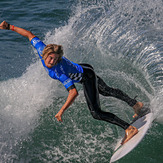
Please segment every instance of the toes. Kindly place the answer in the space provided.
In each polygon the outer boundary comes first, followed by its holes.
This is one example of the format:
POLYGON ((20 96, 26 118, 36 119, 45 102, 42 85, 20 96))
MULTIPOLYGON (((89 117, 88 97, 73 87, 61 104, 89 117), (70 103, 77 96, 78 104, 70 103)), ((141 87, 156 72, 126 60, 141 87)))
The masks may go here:
POLYGON ((135 113, 133 116, 133 118, 135 118, 139 115, 135 113))

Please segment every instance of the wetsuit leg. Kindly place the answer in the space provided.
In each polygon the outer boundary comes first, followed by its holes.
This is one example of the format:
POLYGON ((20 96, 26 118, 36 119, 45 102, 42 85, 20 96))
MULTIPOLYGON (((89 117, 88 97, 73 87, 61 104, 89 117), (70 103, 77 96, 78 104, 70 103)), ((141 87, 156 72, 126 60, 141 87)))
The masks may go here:
MULTIPOLYGON (((126 102, 129 106, 133 107, 137 102, 137 100, 131 98, 126 94, 122 91, 118 89, 109 87, 98 75, 97 77, 98 89, 100 94, 104 96, 111 96, 119 99, 126 102)), ((87 64, 79 64, 82 66, 88 67, 92 69, 94 68, 91 65, 87 64)))
POLYGON ((126 102, 129 106, 133 107, 137 102, 137 100, 131 98, 126 94, 122 91, 118 89, 112 88, 107 85, 106 84, 99 76, 97 76, 98 80, 98 87, 99 93, 103 95, 104 96, 111 96, 119 99, 126 102))
POLYGON ((88 106, 92 115, 95 119, 106 121, 113 124, 117 125, 121 127, 125 130, 130 126, 128 123, 122 120, 115 115, 111 113, 102 111, 100 107, 99 94, 98 88, 97 85, 97 77, 92 68, 87 66, 87 67, 82 65, 84 72, 82 83, 83 84, 84 92, 88 106))

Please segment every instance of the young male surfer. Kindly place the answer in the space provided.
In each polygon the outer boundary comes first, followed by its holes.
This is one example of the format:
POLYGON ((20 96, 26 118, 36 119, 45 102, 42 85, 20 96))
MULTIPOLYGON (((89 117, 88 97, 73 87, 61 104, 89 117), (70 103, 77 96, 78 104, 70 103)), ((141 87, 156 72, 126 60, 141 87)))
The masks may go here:
POLYGON ((28 38, 31 43, 37 50, 39 56, 42 62, 43 66, 46 70, 51 78, 59 80, 65 87, 69 93, 66 102, 55 116, 58 121, 62 121, 62 116, 64 112, 74 101, 78 94, 77 90, 74 83, 79 83, 83 85, 84 93, 90 112, 93 117, 98 120, 102 120, 119 126, 125 130, 125 136, 122 142, 122 144, 126 143, 129 140, 136 134, 138 133, 138 129, 117 117, 117 116, 109 112, 105 112, 101 110, 99 98, 99 94, 106 96, 111 96, 117 98, 126 102, 130 106, 134 108, 135 114, 133 117, 136 117, 139 112, 143 106, 143 103, 131 98, 126 94, 120 90, 112 88, 106 85, 106 83, 98 76, 95 73, 92 66, 88 64, 78 64, 73 62, 69 60, 63 56, 63 49, 61 45, 51 44, 46 45, 37 37, 31 32, 22 28, 14 26, 9 24, 4 20, 0 25, 0 29, 12 30, 23 36, 28 38))

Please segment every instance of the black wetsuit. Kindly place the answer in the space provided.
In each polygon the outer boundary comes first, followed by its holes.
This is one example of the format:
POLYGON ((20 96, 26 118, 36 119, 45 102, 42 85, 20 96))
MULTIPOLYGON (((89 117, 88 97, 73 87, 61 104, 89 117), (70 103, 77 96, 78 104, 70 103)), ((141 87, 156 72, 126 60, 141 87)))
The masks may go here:
POLYGON ((135 99, 131 99, 128 95, 122 92, 121 90, 112 88, 106 85, 106 83, 98 76, 95 73, 92 66, 88 64, 80 64, 82 67, 84 71, 83 76, 81 83, 83 84, 84 92, 89 109, 92 115, 95 119, 106 121, 113 124, 117 125, 121 127, 125 130, 131 125, 122 120, 115 115, 109 112, 105 112, 101 110, 99 98, 99 94, 103 95, 104 96, 111 96, 119 99, 124 101, 129 104, 132 108, 136 103, 137 102, 135 99))

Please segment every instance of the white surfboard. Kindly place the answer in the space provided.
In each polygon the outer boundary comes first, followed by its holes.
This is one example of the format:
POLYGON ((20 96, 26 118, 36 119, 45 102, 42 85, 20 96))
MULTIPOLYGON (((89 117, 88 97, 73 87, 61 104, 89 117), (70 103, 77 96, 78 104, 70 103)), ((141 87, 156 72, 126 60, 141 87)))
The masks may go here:
POLYGON ((112 157, 111 158, 110 163, 114 162, 120 159, 126 155, 136 147, 141 141, 147 132, 150 126, 152 121, 153 113, 151 113, 151 112, 143 116, 138 119, 133 123, 131 124, 136 127, 139 131, 136 135, 123 145, 121 145, 122 140, 123 138, 118 142, 116 146, 114 151, 115 151, 112 157))

